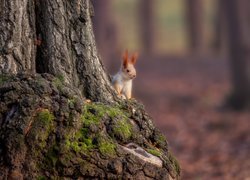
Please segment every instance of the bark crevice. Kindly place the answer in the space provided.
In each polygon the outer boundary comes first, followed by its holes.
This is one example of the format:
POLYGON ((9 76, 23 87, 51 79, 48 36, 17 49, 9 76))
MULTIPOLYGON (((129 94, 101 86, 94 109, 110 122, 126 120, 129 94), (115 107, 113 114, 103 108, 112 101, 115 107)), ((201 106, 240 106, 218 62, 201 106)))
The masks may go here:
POLYGON ((56 1, 42 0, 31 1, 25 0, 16 0, 10 1, 5 0, 0 6, 0 21, 3 26, 0 26, 0 73, 9 73, 14 74, 26 72, 27 73, 48 73, 53 75, 62 77, 66 82, 79 89, 82 95, 93 101, 112 102, 117 98, 110 84, 110 80, 98 56, 96 47, 91 18, 93 14, 92 6, 90 0, 80 0, 68 1, 54 0, 56 1))
POLYGON ((79 89, 85 97, 94 101, 110 102, 113 101, 116 95, 110 84, 110 81, 98 56, 96 47, 91 18, 92 14, 91 2, 88 0, 68 1, 64 2, 58 0, 54 2, 46 0, 36 0, 36 32, 37 36, 36 69, 36 73, 49 73, 58 76, 63 76, 65 81, 70 84, 79 89))

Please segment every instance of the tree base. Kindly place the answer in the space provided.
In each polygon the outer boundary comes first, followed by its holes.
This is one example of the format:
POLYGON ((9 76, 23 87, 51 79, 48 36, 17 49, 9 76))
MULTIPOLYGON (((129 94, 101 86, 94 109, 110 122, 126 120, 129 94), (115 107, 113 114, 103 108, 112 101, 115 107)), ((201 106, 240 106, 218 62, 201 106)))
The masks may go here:
POLYGON ((146 113, 143 106, 135 101, 123 101, 112 104, 97 103, 85 101, 78 90, 65 83, 62 77, 57 77, 47 74, 37 75, 19 74, 15 76, 1 75, 0 82, 0 123, 1 127, 0 138, 0 179, 5 179, 9 178, 16 179, 52 179, 56 178, 77 179, 95 178, 98 179, 141 179, 145 178, 152 179, 178 179, 180 173, 180 169, 178 163, 169 151, 166 139, 154 126, 150 118, 146 113))

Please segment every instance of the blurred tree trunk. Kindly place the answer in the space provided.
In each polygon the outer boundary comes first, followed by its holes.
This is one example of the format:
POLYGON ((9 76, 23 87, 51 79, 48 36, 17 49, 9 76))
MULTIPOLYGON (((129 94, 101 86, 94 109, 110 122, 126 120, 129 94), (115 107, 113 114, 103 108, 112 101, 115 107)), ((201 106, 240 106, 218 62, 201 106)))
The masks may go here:
POLYGON ((203 18, 203 2, 200 0, 186 0, 187 14, 187 22, 188 30, 189 44, 190 48, 193 53, 199 53, 203 51, 204 49, 204 35, 203 18))
POLYGON ((228 27, 229 51, 230 62, 231 68, 232 86, 232 95, 229 101, 229 105, 237 109, 245 108, 250 102, 250 83, 249 70, 250 48, 249 29, 248 12, 248 6, 246 6, 250 3, 246 0, 237 0, 239 1, 231 0, 224 0, 225 4, 227 17, 228 27))
POLYGON ((140 9, 140 14, 141 30, 140 28, 141 35, 141 39, 143 50, 145 53, 150 54, 154 53, 155 47, 155 29, 154 25, 155 19, 154 21, 155 9, 155 1, 153 0, 141 0, 139 5, 140 9))
POLYGON ((216 12, 216 17, 214 27, 214 32, 213 49, 217 52, 221 52, 223 51, 225 46, 227 45, 226 40, 227 42, 226 36, 227 38, 226 32, 227 34, 227 27, 225 7, 224 0, 218 0, 216 4, 217 5, 216 12))
POLYGON ((2 0, 0 4, 0 20, 1 24, 0 29, 0 73, 6 72, 9 73, 28 72, 49 73, 58 76, 63 77, 65 81, 78 88, 84 96, 94 101, 112 101, 114 98, 109 79, 97 54, 91 19, 89 18, 93 15, 93 10, 89 0, 76 0, 72 1, 52 0, 36 0, 34 5, 32 1, 24 0, 14 0, 12 1, 2 0))
POLYGON ((112 66, 112 59, 116 58, 115 55, 119 50, 118 48, 117 29, 111 14, 111 0, 104 0, 106 1, 98 0, 92 0, 95 11, 95 14, 93 18, 94 34, 95 32, 96 41, 98 49, 102 58, 108 66, 112 66))

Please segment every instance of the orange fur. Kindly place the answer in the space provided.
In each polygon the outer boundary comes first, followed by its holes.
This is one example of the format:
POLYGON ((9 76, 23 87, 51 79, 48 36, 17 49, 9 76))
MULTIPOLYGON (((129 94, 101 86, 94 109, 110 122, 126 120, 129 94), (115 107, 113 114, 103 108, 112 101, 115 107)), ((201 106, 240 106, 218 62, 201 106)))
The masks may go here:
POLYGON ((131 58, 131 63, 134 65, 136 62, 138 58, 138 53, 137 52, 133 54, 131 58))
POLYGON ((123 56, 123 67, 126 68, 127 68, 128 64, 128 50, 126 50, 123 56))

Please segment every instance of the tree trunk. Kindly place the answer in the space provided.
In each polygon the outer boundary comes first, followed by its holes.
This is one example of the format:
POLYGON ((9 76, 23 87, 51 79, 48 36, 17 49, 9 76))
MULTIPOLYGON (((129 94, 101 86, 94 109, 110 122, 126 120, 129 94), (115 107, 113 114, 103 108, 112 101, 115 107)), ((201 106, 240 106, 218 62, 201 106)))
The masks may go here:
POLYGON ((227 41, 226 37, 229 36, 225 34, 229 33, 227 31, 226 16, 224 0, 218 0, 216 4, 216 17, 214 25, 214 35, 213 44, 213 48, 216 52, 220 52, 224 50, 226 48, 223 48, 227 45, 226 41, 227 41))
POLYGON ((1 0, 0 7, 0 73, 7 73, 30 72, 34 72, 35 66, 36 47, 35 44, 36 35, 35 26, 35 16, 34 1, 24 0, 15 0, 11 1, 7 0, 1 0))
POLYGON ((229 50, 230 54, 229 53, 231 69, 232 85, 232 96, 230 102, 232 107, 239 109, 243 108, 249 103, 250 99, 250 81, 249 74, 248 70, 249 70, 250 47, 250 43, 248 35, 249 29, 249 23, 246 18, 248 12, 247 5, 247 1, 243 0, 238 1, 232 0, 224 1, 226 8, 228 27, 229 50))
POLYGON ((46 0, 37 0, 36 8, 37 12, 36 20, 37 24, 37 33, 41 36, 42 42, 41 46, 38 49, 39 56, 37 56, 38 72, 45 72, 57 75, 63 75, 66 81, 81 89, 84 96, 94 101, 113 101, 113 90, 111 90, 109 80, 106 73, 104 71, 103 66, 98 56, 94 37, 91 19, 93 9, 91 8, 88 0, 63 1, 59 0, 54 1, 46 0))
POLYGON ((188 30, 189 44, 190 48, 193 53, 201 53, 204 49, 204 37, 203 18, 203 4, 201 0, 186 0, 187 14, 187 24, 188 30))
POLYGON ((154 22, 155 22, 154 18, 155 12, 155 1, 153 0, 141 0, 139 5, 140 9, 140 11, 139 11, 141 26, 140 24, 141 30, 140 28, 141 34, 141 41, 143 49, 143 50, 146 54, 150 54, 154 53, 155 47, 155 26, 154 22))
POLYGON ((0 65, 0 72, 7 72, 15 73, 27 71, 42 73, 50 73, 57 76, 63 76, 66 82, 70 83, 74 86, 79 88, 84 96, 94 101, 113 101, 114 94, 111 88, 109 79, 107 75, 104 71, 102 63, 98 57, 95 42, 91 20, 92 9, 88 0, 63 1, 59 0, 50 1, 48 0, 37 0, 34 9, 34 4, 29 1, 15 1, 12 3, 2 0, 1 7, 1 31, 0 36, 1 40, 0 65), (36 45, 38 46, 36 54, 36 45))
POLYGON ((97 55, 91 20, 92 8, 89 0, 73 0, 69 1, 55 0, 36 0, 35 5, 26 1, 10 3, 2 0, 1 5, 1 25, 0 29, 1 45, 0 106, 0 179, 133 179, 167 179, 171 178, 178 179, 180 174, 180 169, 178 163, 169 151, 166 139, 154 126, 151 119, 144 109, 143 105, 133 100, 122 100, 118 98, 110 84, 108 77, 97 55), (86 98, 92 100, 86 102, 86 98), (5 51, 6 47, 11 48, 5 51))

